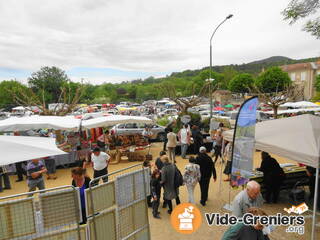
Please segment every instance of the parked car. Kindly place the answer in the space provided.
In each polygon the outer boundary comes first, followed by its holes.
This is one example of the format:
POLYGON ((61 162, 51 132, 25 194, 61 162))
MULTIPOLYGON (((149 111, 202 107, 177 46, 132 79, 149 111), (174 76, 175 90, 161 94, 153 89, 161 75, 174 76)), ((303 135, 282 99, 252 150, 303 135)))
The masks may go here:
POLYGON ((163 111, 158 113, 159 118, 160 117, 163 117, 167 115, 171 115, 170 116, 174 115, 178 115, 178 110, 176 109, 167 109, 163 111))
POLYGON ((119 113, 120 112, 116 109, 111 109, 107 111, 108 114, 113 115, 118 115, 119 113))
MULTIPOLYGON (((230 121, 231 128, 234 128, 236 123, 236 120, 238 113, 237 111, 234 111, 230 112, 226 112, 226 114, 229 118, 229 123, 230 121)), ((265 113, 260 111, 257 111, 257 121, 259 122, 263 121, 270 120, 269 116, 265 113)))
POLYGON ((8 112, 0 112, 0 120, 6 119, 10 117, 10 113, 8 112))
POLYGON ((199 112, 201 119, 202 120, 206 120, 204 119, 210 118, 210 111, 206 110, 205 111, 201 111, 199 112))
MULTIPOLYGON (((143 131, 146 125, 144 124, 128 123, 126 124, 118 124, 114 126, 111 130, 112 133, 118 135, 125 135, 142 134, 143 131)), ((165 128, 161 126, 157 125, 147 125, 150 127, 153 134, 151 138, 153 140, 164 141, 166 137, 165 128)))

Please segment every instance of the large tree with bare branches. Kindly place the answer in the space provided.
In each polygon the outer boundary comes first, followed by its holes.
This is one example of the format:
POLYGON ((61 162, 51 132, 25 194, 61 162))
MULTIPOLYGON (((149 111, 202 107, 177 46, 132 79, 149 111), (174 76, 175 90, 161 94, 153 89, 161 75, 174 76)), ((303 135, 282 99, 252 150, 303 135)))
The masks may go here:
POLYGON ((282 71, 279 67, 273 67, 266 70, 265 72, 261 73, 255 81, 255 84, 252 89, 253 94, 258 96, 261 102, 265 103, 265 104, 273 109, 274 113, 274 118, 278 118, 278 110, 279 106, 289 101, 293 101, 302 96, 303 92, 303 88, 297 85, 293 84, 290 78, 287 73, 282 71))
POLYGON ((72 112, 77 106, 85 90, 84 84, 77 84, 70 82, 72 83, 65 84, 61 87, 59 96, 58 97, 58 104, 53 108, 49 110, 49 105, 46 101, 45 93, 44 89, 41 94, 37 94, 30 88, 17 88, 13 90, 9 89, 8 90, 13 97, 15 103, 26 107, 30 109, 35 106, 39 108, 41 115, 50 115, 63 116, 67 114, 72 112))
POLYGON ((73 111, 77 106, 85 90, 85 86, 81 83, 76 83, 72 82, 64 71, 54 66, 52 67, 42 67, 39 71, 32 73, 31 77, 28 78, 28 83, 29 87, 22 85, 13 89, 8 89, 13 98, 15 103, 30 108, 35 106, 39 108, 42 115, 56 115, 60 116, 65 115, 73 111), (50 109, 49 108, 49 103, 56 103, 55 107, 50 109))
POLYGON ((189 87, 189 89, 190 95, 186 96, 182 96, 182 94, 177 91, 173 83, 165 82, 159 85, 164 94, 165 95, 179 106, 182 112, 183 113, 187 113, 187 109, 197 105, 201 102, 201 98, 209 95, 209 84, 212 84, 211 89, 211 94, 216 90, 216 86, 209 82, 202 85, 200 89, 199 88, 196 83, 192 83, 191 85, 185 87, 189 87))

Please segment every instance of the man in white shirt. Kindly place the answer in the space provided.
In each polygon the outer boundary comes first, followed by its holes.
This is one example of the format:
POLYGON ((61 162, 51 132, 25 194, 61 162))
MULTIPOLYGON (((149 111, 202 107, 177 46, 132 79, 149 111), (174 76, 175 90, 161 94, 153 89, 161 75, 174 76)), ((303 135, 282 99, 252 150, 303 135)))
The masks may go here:
POLYGON ((93 178, 99 178, 97 181, 93 181, 95 182, 95 185, 99 183, 100 177, 102 177, 102 178, 103 182, 108 182, 108 176, 106 176, 105 175, 109 174, 108 173, 108 166, 110 158, 110 156, 104 152, 101 152, 100 148, 98 147, 95 147, 91 156, 92 166, 94 171, 94 175, 93 178))
POLYGON ((190 143, 191 134, 186 123, 183 128, 179 131, 178 136, 181 146, 181 156, 184 160, 186 157, 186 155, 188 147, 190 143))

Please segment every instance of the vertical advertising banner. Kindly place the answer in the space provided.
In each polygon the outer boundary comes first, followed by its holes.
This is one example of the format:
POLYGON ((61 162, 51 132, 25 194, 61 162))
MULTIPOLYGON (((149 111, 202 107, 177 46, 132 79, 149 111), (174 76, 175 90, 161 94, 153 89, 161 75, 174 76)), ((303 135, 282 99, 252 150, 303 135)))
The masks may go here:
POLYGON ((258 103, 258 97, 252 97, 244 102, 240 108, 237 118, 235 127, 234 131, 233 142, 232 159, 231 182, 231 186, 240 186, 246 184, 251 175, 252 175, 253 161, 255 137, 255 132, 256 118, 258 103))

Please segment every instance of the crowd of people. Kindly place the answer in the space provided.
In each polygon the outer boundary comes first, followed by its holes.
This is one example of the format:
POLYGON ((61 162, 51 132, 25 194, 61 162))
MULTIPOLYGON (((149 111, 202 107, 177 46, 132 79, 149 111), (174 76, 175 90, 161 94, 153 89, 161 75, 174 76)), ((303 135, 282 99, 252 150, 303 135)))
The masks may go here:
MULTIPOLYGON (((167 135, 161 152, 153 164, 148 159, 143 163, 143 167, 149 167, 151 178, 150 184, 151 192, 147 199, 148 205, 152 210, 153 218, 161 219, 159 209, 162 198, 162 207, 167 209, 168 214, 172 214, 174 201, 176 205, 180 205, 179 189, 185 187, 188 194, 188 202, 194 204, 198 201, 202 206, 206 206, 210 183, 217 180, 217 173, 214 165, 220 160, 226 164, 223 172, 227 177, 224 181, 230 181, 232 161, 232 143, 223 140, 223 133, 224 127, 222 123, 211 133, 212 149, 210 154, 204 144, 203 137, 198 126, 185 125, 175 134, 171 125, 166 128, 167 135), (189 159, 181 173, 177 165, 176 148, 179 144, 181 148, 181 159, 189 159), (199 183, 201 195, 199 199, 194 198, 194 190, 199 183), (192 144, 194 154, 187 156, 192 144)), ((268 204, 278 202, 281 185, 285 179, 285 174, 276 159, 266 152, 261 152, 261 166, 255 170, 263 172, 263 184, 266 191, 263 199, 260 184, 254 181, 249 181, 245 189, 238 193, 232 202, 232 215, 241 218, 246 212, 255 215, 267 215, 262 208, 265 201, 268 204)), ((109 151, 111 143, 116 141, 108 131, 97 138, 97 145, 89 153, 77 155, 78 165, 71 170, 72 185, 79 188, 82 214, 82 223, 86 223, 85 194, 85 189, 89 187, 91 179, 86 172, 86 168, 93 167, 92 185, 97 185, 99 181, 108 182, 108 168, 110 161, 109 151)), ((48 180, 56 178, 56 169, 55 162, 52 158, 32 159, 24 167, 24 162, 16 163, 17 182, 22 181, 26 175, 29 192, 45 189, 44 175, 46 174, 48 180)), ((268 239, 268 235, 274 228, 270 226, 264 226, 260 224, 253 226, 246 226, 242 224, 237 224, 228 229, 223 236, 222 240, 249 239, 268 239)), ((0 192, 11 187, 8 172, 5 166, 0 166, 0 192)), ((310 196, 313 197, 315 179, 314 174, 314 169, 307 167, 307 172, 310 179, 310 196)), ((146 128, 142 134, 144 141, 149 143, 151 134, 150 129, 146 128)), ((67 143, 63 142, 60 147, 67 143)), ((120 145, 124 142, 123 138, 120 145)))
POLYGON ((185 167, 184 173, 182 174, 176 165, 174 159, 170 159, 165 151, 161 151, 159 156, 156 160, 154 165, 151 165, 149 161, 143 165, 146 167, 150 167, 151 171, 151 198, 149 198, 149 207, 153 208, 152 214, 156 218, 160 218, 158 209, 160 204, 161 192, 163 190, 163 208, 169 207, 167 213, 172 214, 173 206, 172 200, 175 200, 177 206, 181 203, 179 196, 179 188, 185 185, 188 192, 188 203, 195 203, 194 192, 195 187, 199 182, 201 191, 201 197, 200 202, 204 207, 208 198, 208 193, 211 176, 215 182, 216 180, 216 172, 212 158, 206 153, 206 148, 202 146, 199 150, 199 154, 195 157, 190 157, 189 162, 185 167))

